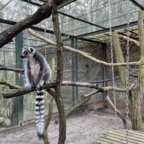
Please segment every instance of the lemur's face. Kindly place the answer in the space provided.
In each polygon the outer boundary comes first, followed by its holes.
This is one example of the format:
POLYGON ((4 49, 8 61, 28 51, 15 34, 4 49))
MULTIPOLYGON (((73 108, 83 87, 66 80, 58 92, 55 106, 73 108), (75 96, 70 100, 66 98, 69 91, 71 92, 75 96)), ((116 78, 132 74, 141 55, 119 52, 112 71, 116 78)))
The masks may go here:
POLYGON ((34 55, 35 49, 33 47, 29 47, 27 48, 23 48, 23 49, 22 53, 20 57, 22 58, 26 58, 30 57, 34 55))

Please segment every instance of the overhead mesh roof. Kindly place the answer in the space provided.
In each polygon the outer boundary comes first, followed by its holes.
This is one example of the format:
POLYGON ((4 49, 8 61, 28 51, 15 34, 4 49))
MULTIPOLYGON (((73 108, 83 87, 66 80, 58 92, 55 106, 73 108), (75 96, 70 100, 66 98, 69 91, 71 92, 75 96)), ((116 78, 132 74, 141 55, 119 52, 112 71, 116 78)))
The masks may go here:
MULTIPOLYGON (((64 8, 59 9, 59 11, 67 15, 59 14, 59 20, 61 31, 61 32, 66 34, 66 36, 61 38, 64 39, 62 40, 69 38, 69 34, 70 35, 81 37, 85 37, 89 39, 101 42, 105 42, 109 41, 109 35, 105 33, 110 31, 109 30, 109 7, 108 0, 78 0, 68 5, 63 7, 64 8), (83 20, 83 22, 78 20, 77 19, 77 18, 83 20)), ((40 7, 29 2, 31 1, 37 4, 41 5, 44 3, 37 0, 28 0, 28 2, 24 2, 20 0, 1 0, 0 3, 0 16, 1 20, 0 25, 0 32, 1 32, 5 30, 12 25, 5 24, 6 19, 7 20, 14 22, 18 22, 23 19, 34 13, 40 7)), ((112 27, 117 27, 117 29, 125 28, 122 26, 127 23, 127 15, 128 13, 127 4, 126 0, 111 0, 112 17, 111 21, 112 25, 112 27)), ((44 20, 35 26, 38 27, 43 28, 43 32, 37 32, 48 38, 52 40, 55 40, 55 36, 52 34, 46 33, 46 30, 53 30, 52 18, 51 17, 44 20)), ((23 40, 24 42, 24 46, 27 45, 31 45, 36 47, 40 47, 46 45, 44 42, 34 37, 27 33, 26 29, 24 32, 24 36, 23 40)), ((131 2, 130 3, 130 18, 129 16, 130 23, 133 23, 132 27, 133 26, 137 24, 136 22, 138 18, 138 11, 141 9, 135 5, 131 2)), ((8 47, 9 49, 7 50, 11 50, 15 47, 15 42, 14 41, 3 47, 8 47)), ((136 2, 140 4, 142 6, 144 6, 144 1, 142 0, 136 0, 136 2)), ((137 28, 135 28, 133 32, 133 33, 137 33, 137 28)), ((124 34, 126 32, 121 30, 120 32, 124 34)), ((1 51, 3 50, 2 48, 1 51)))
MULTIPOLYGON (((88 0, 90 1, 84 0, 77 0, 77 1, 70 4, 58 10, 60 11, 67 14, 94 24, 96 24, 105 28, 109 28, 109 13, 108 0, 88 0)), ((1 0, 0 3, 0 14, 1 18, 17 22, 26 17, 34 13, 38 8, 38 6, 28 3, 30 2, 26 2, 15 0, 1 0)), ((75 35, 79 35, 99 30, 103 29, 101 28, 87 24, 60 14, 59 15, 59 16, 61 31, 65 33, 75 35)), ((126 0, 111 0, 112 16, 112 26, 116 26, 124 24, 128 21, 126 16, 128 12, 127 11, 127 5, 126 0)), ((138 12, 139 8, 132 3, 130 1, 130 22, 136 21, 137 19, 138 12)), ((51 17, 47 19, 36 25, 45 29, 53 30, 52 22, 51 17)), ((137 0, 138 4, 144 5, 144 1, 142 0, 137 0)), ((34 0, 33 2, 37 3, 42 5, 43 3, 38 0, 34 0)), ((7 26, 1 26, 1 31, 7 28, 7 26)))

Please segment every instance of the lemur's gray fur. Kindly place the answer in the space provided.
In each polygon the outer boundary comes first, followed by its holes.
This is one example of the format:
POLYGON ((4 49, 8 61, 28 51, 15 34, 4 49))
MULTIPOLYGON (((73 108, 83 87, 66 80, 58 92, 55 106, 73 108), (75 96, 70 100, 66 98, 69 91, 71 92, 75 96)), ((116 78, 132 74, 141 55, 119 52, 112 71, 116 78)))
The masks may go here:
POLYGON ((32 87, 36 87, 37 91, 36 100, 35 111, 36 125, 37 129, 37 133, 39 137, 39 138, 43 138, 44 134, 44 90, 41 90, 41 86, 49 80, 51 75, 51 70, 49 65, 44 56, 38 52, 35 48, 31 47, 27 47, 29 48, 23 48, 22 55, 19 57, 23 58, 27 58, 27 61, 25 65, 25 74, 26 84, 25 86, 27 91, 29 91, 32 87))

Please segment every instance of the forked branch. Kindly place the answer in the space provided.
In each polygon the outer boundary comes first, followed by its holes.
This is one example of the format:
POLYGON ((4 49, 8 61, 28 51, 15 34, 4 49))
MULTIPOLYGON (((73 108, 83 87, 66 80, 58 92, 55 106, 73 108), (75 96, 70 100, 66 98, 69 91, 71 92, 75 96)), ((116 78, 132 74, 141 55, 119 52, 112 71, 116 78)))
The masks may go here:
MULTIPOLYGON (((124 88, 119 88, 110 86, 104 87, 93 84, 87 83, 73 82, 67 81, 63 81, 62 84, 62 86, 72 86, 87 87, 96 89, 96 91, 92 92, 92 94, 93 96, 93 93, 102 92, 110 91, 114 90, 118 92, 126 92, 126 89, 124 88)), ((12 90, 3 94, 3 97, 6 98, 10 98, 15 97, 26 94, 32 92, 36 90, 36 88, 32 88, 30 91, 26 91, 25 88, 18 88, 15 84, 15 88, 17 89, 13 90, 12 90)), ((42 87, 42 89, 45 89, 54 97, 55 94, 54 93, 50 88, 55 88, 56 84, 57 83, 54 82, 47 84, 42 87)), ((85 97, 87 97, 92 96, 90 95, 85 95, 85 97)), ((130 90, 133 85, 134 84, 132 84, 129 89, 130 90)), ((5 84, 6 86, 8 85, 6 84, 5 84)), ((10 83, 9 85, 11 85, 10 83)))

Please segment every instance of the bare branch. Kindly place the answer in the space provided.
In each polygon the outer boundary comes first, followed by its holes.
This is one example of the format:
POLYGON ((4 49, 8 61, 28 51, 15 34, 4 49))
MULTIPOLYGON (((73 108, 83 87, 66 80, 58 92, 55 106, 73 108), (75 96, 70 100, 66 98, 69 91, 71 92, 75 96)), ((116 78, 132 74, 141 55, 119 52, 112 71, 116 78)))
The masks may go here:
POLYGON ((51 1, 49 0, 38 0, 45 3, 51 1))
MULTIPOLYGON (((94 92, 103 92, 110 91, 114 90, 118 92, 124 92, 127 90, 124 88, 119 88, 110 86, 106 87, 99 86, 94 84, 87 83, 73 82, 67 81, 63 81, 62 84, 62 86, 74 86, 85 87, 94 88, 97 90, 94 92)), ((3 97, 6 98, 10 98, 15 97, 29 93, 36 90, 35 88, 32 88, 31 91, 26 91, 25 88, 18 88, 20 89, 13 90, 9 92, 3 94, 3 97)), ((56 83, 54 82, 52 83, 50 83, 43 86, 42 89, 46 89, 50 94, 52 94, 53 97, 56 94, 51 90, 50 89, 50 88, 54 88, 56 87, 56 83)), ((88 97, 87 94, 86 97, 88 97)))
POLYGON ((89 93, 84 95, 85 99, 87 97, 90 97, 95 94, 101 91, 99 90, 95 90, 89 93))
POLYGON ((126 39, 124 40, 128 40, 133 43, 137 45, 138 46, 140 46, 140 42, 131 38, 127 37, 128 36, 121 35, 119 34, 121 38, 126 39))
MULTIPOLYGON (((36 90, 36 89, 34 86, 30 91, 26 91, 26 89, 25 88, 21 88, 9 91, 9 92, 3 94, 4 99, 5 98, 9 98, 16 97, 22 95, 27 94, 36 90)), ((50 83, 45 85, 41 88, 43 89, 48 88, 46 87, 53 88, 55 87, 55 83, 50 83)))
POLYGON ((0 84, 3 85, 7 86, 11 89, 18 89, 23 88, 17 85, 12 84, 2 80, 1 79, 0 84))
POLYGON ((55 92, 53 91, 48 87, 46 87, 46 91, 52 96, 55 97, 55 92))
POLYGON ((98 85, 94 84, 87 83, 79 82, 65 81, 63 81, 62 84, 62 86, 74 86, 85 87, 96 88, 96 86, 98 85))
POLYGON ((85 83, 79 82, 65 81, 63 81, 62 84, 62 86, 74 86, 85 87, 94 88, 98 90, 99 90, 99 92, 111 91, 114 90, 120 92, 124 92, 127 90, 124 88, 119 88, 110 86, 106 87, 103 87, 96 84, 85 83))
MULTIPOLYGON (((43 5, 32 15, 24 19, 17 23, 13 26, 4 31, 0 34, 0 48, 12 40, 12 38, 18 34, 18 33, 27 28, 33 25, 38 23, 46 18, 47 18, 51 15, 52 7, 52 1, 50 2, 48 2, 43 5)), ((65 0, 58 0, 57 3, 57 5, 59 5, 65 0)))
MULTIPOLYGON (((105 62, 97 59, 93 57, 82 51, 72 48, 68 46, 63 46, 63 48, 72 52, 78 53, 79 54, 95 62, 108 66, 113 66, 111 65, 116 66, 126 66, 126 63, 113 63, 115 64, 105 62)), ((54 46, 57 46, 56 42, 54 42, 43 36, 35 32, 31 29, 29 27, 28 31, 29 33, 35 37, 36 37, 54 46)), ((134 62, 129 62, 129 65, 139 65, 137 66, 142 65, 144 64, 144 60, 142 58, 140 61, 134 62)))
POLYGON ((24 69, 21 69, 7 66, 3 65, 0 64, 0 70, 14 71, 15 72, 23 74, 24 73, 24 69))
POLYGON ((1 12, 3 8, 4 9, 12 0, 9 0, 11 1, 8 1, 5 5, 0 8, 0 10, 1 12))
POLYGON ((113 110, 114 111, 116 111, 116 113, 120 118, 122 121, 124 125, 125 128, 126 126, 126 119, 125 115, 118 110, 114 105, 108 95, 106 96, 106 100, 113 110))
POLYGON ((66 112, 66 117, 67 117, 75 110, 79 107, 86 103, 90 100, 91 97, 87 97, 89 98, 84 98, 86 99, 81 102, 77 104, 69 110, 66 112))

